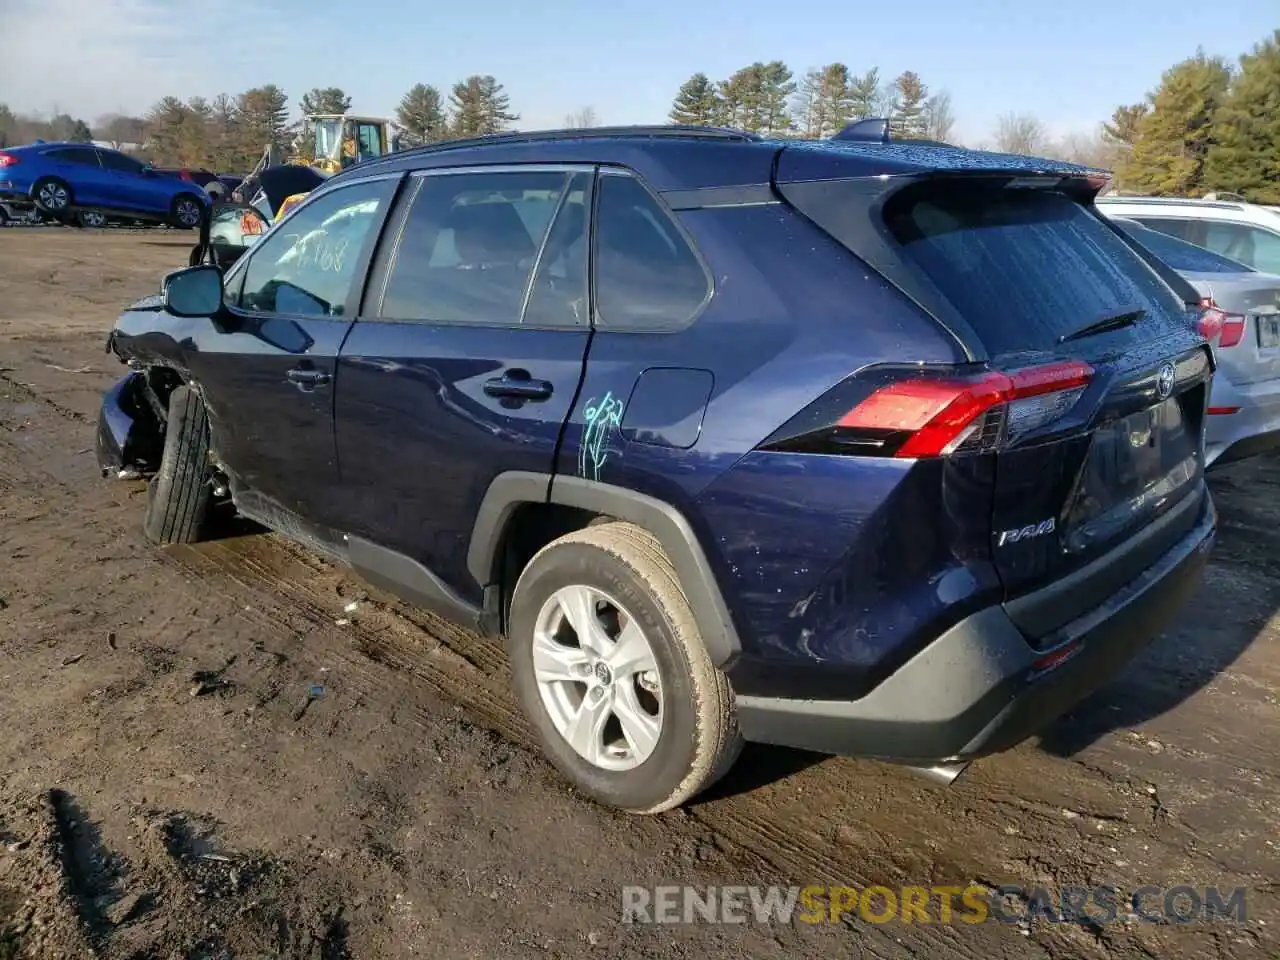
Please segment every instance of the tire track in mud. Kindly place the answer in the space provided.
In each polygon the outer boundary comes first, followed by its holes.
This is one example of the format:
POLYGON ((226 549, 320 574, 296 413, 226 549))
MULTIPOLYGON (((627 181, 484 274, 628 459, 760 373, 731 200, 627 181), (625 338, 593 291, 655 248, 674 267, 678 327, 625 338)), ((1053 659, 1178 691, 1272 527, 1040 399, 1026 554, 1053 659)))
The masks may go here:
MULTIPOLYGON (((254 598, 246 614, 277 628, 298 632, 297 617, 319 638, 337 637, 338 643, 326 650, 340 661, 333 674, 348 673, 351 684, 367 700, 377 700, 377 678, 368 668, 365 657, 424 681, 433 693, 464 708, 484 726, 527 749, 540 750, 509 688, 505 660, 495 644, 445 623, 431 635, 417 622, 435 619, 416 610, 413 620, 394 609, 401 605, 301 548, 270 534, 165 549, 164 556, 206 582, 228 581, 254 598), (348 596, 364 594, 366 598, 346 626, 335 626, 348 596)), ((668 826, 693 838, 712 834, 729 849, 766 865, 779 883, 829 883, 855 886, 966 883, 977 879, 934 862, 932 855, 894 859, 885 849, 840 852, 831 818, 812 814, 780 818, 767 789, 764 794, 725 797, 662 816, 668 826)), ((1080 944, 1051 933, 1041 944, 992 923, 978 928, 880 926, 858 923, 851 931, 863 956, 882 959, 915 956, 976 960, 1004 956, 1082 956, 1080 944)))
MULTIPOLYGON (((718 797, 664 816, 664 825, 691 836, 714 835, 746 858, 761 861, 781 883, 835 882, 848 885, 963 883, 983 877, 980 857, 964 855, 954 835, 971 831, 970 845, 992 845, 996 857, 1011 856, 999 871, 1025 882, 1084 880, 1105 857, 1100 842, 1056 821, 1049 801, 1024 801, 1014 792, 1004 804, 984 795, 1004 789, 1038 793, 1036 784, 1019 783, 1015 789, 984 776, 941 797, 876 764, 830 761, 750 792, 718 797), (1019 808, 1019 829, 1033 828, 1030 835, 1011 845, 998 835, 1009 805, 1019 808)), ((503 737, 536 751, 536 743, 508 688, 506 659, 497 645, 384 596, 304 549, 272 535, 255 535, 157 552, 193 577, 237 599, 245 617, 268 633, 318 641, 317 653, 336 656, 358 702, 377 702, 379 682, 370 660, 411 675, 445 700, 459 705, 503 737), (348 597, 366 596, 348 625, 337 625, 348 597)), ((904 956, 953 957, 962 960, 1010 956, 1098 956, 1144 949, 1144 937, 1120 931, 1089 932, 1076 929, 1017 931, 994 923, 971 927, 874 926, 856 924, 855 955, 886 958, 904 956)), ((85 496, 79 485, 95 477, 65 431, 44 430, 52 419, 79 431, 84 419, 54 403, 43 404, 42 427, 17 444, 0 432, 0 481, 32 493, 46 508, 71 509, 85 496)), ((1084 770, 1120 812, 1105 811, 1097 822, 1138 823, 1147 812, 1148 798, 1118 789, 1108 772, 1084 770)), ((142 508, 141 501, 130 492, 106 495, 113 505, 142 508)), ((88 521, 118 528, 123 518, 117 510, 88 521)), ((1144 830, 1139 838, 1160 843, 1156 832, 1144 830)), ((1081 776, 1082 765, 1072 763, 1066 775, 1081 776)))

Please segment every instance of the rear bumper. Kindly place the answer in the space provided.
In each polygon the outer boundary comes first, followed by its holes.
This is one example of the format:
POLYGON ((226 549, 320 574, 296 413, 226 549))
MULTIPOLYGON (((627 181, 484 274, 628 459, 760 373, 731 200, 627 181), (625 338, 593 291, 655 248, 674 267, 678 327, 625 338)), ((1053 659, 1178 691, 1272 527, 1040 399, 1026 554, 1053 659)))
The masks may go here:
POLYGON ((131 372, 106 391, 101 402, 96 438, 96 454, 98 464, 104 476, 119 475, 123 471, 133 475, 150 468, 157 462, 162 441, 162 435, 154 421, 144 410, 145 401, 141 394, 146 384, 141 373, 131 372))
POLYGON ((1220 370, 1213 385, 1209 409, 1237 408, 1235 413, 1212 413, 1207 416, 1206 433, 1206 465, 1217 466, 1280 449, 1280 380, 1269 380, 1238 386, 1231 382, 1228 375, 1220 370))
POLYGON ((736 703, 745 739, 827 753, 869 757, 917 765, 962 761, 1009 749, 1038 731, 1110 679, 1164 628, 1195 588, 1215 537, 1216 513, 1206 489, 1195 526, 1151 566, 1101 604, 1055 632, 1053 646, 1035 649, 999 604, 979 611, 952 627, 865 696, 855 701, 810 700, 739 696, 736 703), (1056 664, 1045 665, 1046 656, 1070 654, 1056 664))

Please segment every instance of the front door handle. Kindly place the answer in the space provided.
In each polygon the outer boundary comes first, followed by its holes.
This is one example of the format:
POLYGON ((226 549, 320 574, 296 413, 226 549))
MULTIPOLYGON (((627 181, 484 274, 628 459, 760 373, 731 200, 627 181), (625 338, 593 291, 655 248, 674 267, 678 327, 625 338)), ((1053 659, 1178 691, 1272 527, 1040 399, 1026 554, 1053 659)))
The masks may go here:
POLYGON ((331 379, 329 374, 321 370, 310 368, 294 368, 287 371, 287 379, 296 385, 300 391, 309 392, 329 383, 331 379))
POLYGON ((502 377, 491 379, 485 382, 483 389, 486 395, 493 397, 531 401, 543 401, 549 399, 553 392, 553 384, 548 381, 530 378, 525 371, 510 371, 502 377))

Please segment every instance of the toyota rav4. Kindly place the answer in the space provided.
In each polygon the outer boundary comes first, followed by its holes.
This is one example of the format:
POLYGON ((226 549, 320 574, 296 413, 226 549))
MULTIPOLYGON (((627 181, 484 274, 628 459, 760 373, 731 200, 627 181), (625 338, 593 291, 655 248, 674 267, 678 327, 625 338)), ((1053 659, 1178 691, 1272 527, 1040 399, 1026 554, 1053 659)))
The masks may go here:
POLYGON ((1017 745, 1109 678, 1160 631, 1195 587, 1215 531, 1215 512, 1203 478, 1205 412, 1214 358, 1193 324, 1197 294, 1097 214, 1093 201, 1106 176, 1074 164, 892 141, 859 125, 826 142, 793 142, 706 128, 625 128, 507 135, 431 146, 352 167, 315 190, 226 271, 198 261, 121 315, 107 346, 131 369, 104 397, 97 439, 102 469, 152 475, 144 531, 160 544, 199 540, 216 501, 332 557, 374 584, 504 642, 518 695, 550 759, 579 789, 602 802, 640 813, 671 809, 710 784, 733 763, 744 739, 905 763, 948 781, 971 759, 1017 745))

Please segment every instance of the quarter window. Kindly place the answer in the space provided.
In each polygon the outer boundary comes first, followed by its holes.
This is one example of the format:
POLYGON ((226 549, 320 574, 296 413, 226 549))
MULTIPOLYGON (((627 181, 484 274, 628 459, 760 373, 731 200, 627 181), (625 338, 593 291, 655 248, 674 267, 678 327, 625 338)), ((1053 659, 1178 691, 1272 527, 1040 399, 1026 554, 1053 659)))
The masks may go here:
POLYGON ((585 263, 577 271, 565 265, 585 231, 585 177, 547 170, 513 173, 446 174, 423 177, 392 253, 379 314, 383 319, 448 323, 519 324, 528 297, 540 322, 572 322, 575 296, 585 323, 585 263), (530 279, 537 268, 538 280, 530 291, 530 279))
POLYGON ((639 181, 629 176, 607 175, 600 178, 596 248, 597 324, 605 329, 668 329, 685 325, 701 307, 710 292, 707 275, 695 253, 665 211, 639 181))
POLYGON ((296 315, 337 317, 346 314, 362 253, 372 240, 379 218, 395 188, 395 181, 389 179, 354 184, 335 190, 302 207, 266 234, 251 253, 239 299, 240 308, 248 311, 296 315))

